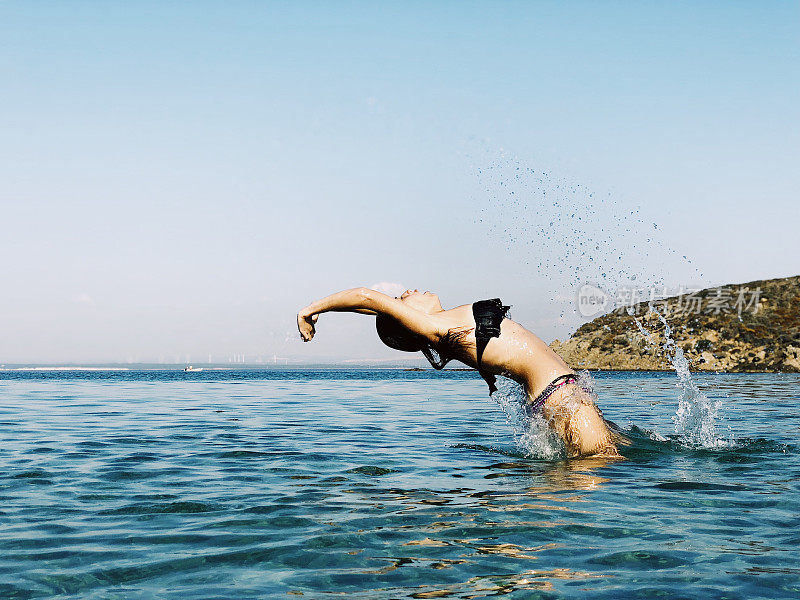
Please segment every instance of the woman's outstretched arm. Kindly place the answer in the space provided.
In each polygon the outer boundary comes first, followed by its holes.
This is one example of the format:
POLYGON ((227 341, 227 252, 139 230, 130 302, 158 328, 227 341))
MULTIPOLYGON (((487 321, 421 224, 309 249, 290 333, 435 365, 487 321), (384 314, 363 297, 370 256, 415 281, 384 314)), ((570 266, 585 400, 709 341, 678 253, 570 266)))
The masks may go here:
POLYGON ((319 315, 324 312, 356 312, 366 314, 384 314, 395 318, 408 329, 433 341, 438 341, 442 334, 442 327, 434 316, 422 312, 406 305, 400 300, 368 288, 361 287, 342 291, 325 297, 310 304, 299 312, 297 316, 298 329, 304 341, 309 341, 313 338, 315 331, 315 324, 319 315))
POLYGON ((297 319, 298 329, 304 342, 310 341, 315 333, 315 324, 320 314, 328 311, 351 312, 363 312, 367 314, 377 314, 364 308, 364 294, 360 291, 364 288, 355 288, 336 293, 325 297, 310 304, 298 312, 297 319))

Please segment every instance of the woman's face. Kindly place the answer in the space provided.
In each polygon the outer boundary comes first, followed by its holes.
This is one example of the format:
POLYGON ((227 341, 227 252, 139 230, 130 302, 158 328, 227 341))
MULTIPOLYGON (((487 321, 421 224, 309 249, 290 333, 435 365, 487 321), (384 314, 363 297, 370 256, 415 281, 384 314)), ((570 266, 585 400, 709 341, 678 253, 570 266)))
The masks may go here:
POLYGON ((426 291, 422 293, 415 289, 413 290, 406 290, 400 297, 401 300, 413 308, 429 314, 443 310, 438 296, 432 292, 426 291))

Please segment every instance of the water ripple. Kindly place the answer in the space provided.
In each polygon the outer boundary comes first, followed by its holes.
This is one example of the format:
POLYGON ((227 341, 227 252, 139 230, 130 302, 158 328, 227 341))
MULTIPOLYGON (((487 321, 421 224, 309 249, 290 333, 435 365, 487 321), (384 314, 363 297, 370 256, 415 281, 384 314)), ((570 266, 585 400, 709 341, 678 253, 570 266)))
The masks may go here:
POLYGON ((143 599, 234 598, 463 598, 660 597, 795 598, 799 596, 800 464, 796 434, 800 377, 757 375, 696 377, 710 398, 719 384, 738 418, 716 424, 730 429, 728 447, 689 448, 669 433, 678 396, 669 374, 598 373, 594 376, 604 410, 633 440, 624 460, 537 458, 519 446, 502 410, 483 396, 480 380, 472 373, 272 371, 197 375, 148 372, 86 375, 0 374, 5 440, 0 456, 0 598, 143 599))

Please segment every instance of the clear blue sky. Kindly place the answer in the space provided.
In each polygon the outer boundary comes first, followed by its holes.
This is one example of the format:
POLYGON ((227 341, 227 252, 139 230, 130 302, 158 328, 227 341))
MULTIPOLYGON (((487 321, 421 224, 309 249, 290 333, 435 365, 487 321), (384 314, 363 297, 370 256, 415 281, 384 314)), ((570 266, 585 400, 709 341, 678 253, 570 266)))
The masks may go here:
POLYGON ((209 2, 1 2, 0 12, 0 363, 66 361, 227 360, 231 354, 339 359, 400 356, 380 346, 364 316, 334 315, 320 322, 318 338, 305 346, 294 338, 294 313, 313 298, 347 287, 389 282, 438 291, 446 307, 496 295, 514 306, 513 316, 548 339, 565 336, 577 323, 569 301, 578 283, 608 275, 609 286, 633 274, 639 282, 706 286, 799 273, 800 9, 797 2, 441 2, 437 3, 209 2))

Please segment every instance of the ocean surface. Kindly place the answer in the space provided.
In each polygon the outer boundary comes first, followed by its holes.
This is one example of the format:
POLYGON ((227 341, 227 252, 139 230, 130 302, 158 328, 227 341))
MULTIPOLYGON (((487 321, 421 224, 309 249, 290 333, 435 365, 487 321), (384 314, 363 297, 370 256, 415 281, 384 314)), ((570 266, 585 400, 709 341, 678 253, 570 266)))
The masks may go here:
POLYGON ((507 385, 498 399, 488 399, 486 386, 474 372, 378 370, 289 370, 249 371, 0 371, 0 598, 152 599, 343 598, 739 598, 800 598, 800 376, 785 374, 691 375, 702 398, 691 395, 675 373, 592 373, 603 414, 633 438, 624 460, 566 459, 546 435, 520 417, 514 390, 507 385))

